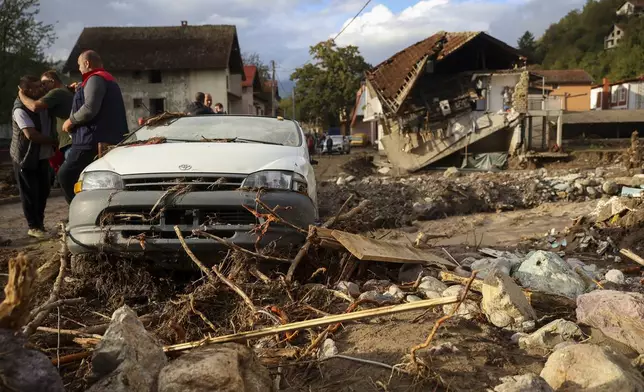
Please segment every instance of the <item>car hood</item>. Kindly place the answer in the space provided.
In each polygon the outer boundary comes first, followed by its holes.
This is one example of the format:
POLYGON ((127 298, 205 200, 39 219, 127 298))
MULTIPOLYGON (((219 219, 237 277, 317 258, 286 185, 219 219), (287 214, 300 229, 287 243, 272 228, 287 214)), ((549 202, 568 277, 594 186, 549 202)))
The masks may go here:
POLYGON ((124 146, 116 148, 86 168, 86 171, 107 170, 123 175, 170 173, 211 173, 248 174, 261 170, 289 170, 302 173, 303 167, 307 162, 301 154, 300 147, 292 147, 250 143, 197 143, 169 143, 152 145, 124 146))

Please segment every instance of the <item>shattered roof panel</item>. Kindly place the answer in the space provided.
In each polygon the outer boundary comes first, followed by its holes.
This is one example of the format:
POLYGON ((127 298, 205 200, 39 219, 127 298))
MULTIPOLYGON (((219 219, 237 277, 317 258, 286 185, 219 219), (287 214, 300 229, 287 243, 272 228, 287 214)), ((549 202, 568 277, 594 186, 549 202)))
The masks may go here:
POLYGON ((236 27, 231 25, 203 25, 197 26, 133 27, 94 27, 84 28, 70 54, 64 68, 64 72, 77 71, 77 58, 83 51, 91 49, 97 52, 102 58, 106 69, 113 71, 164 70, 189 69, 226 69, 231 62, 242 71, 241 55, 238 45, 236 27))
POLYGON ((593 81, 592 77, 583 69, 573 69, 571 70, 531 70, 531 74, 532 73, 538 76, 545 77, 545 82, 555 84, 576 83, 591 84, 593 81))
POLYGON ((387 98, 393 99, 404 85, 409 74, 425 56, 432 54, 435 46, 443 37, 447 40, 438 56, 439 60, 454 52, 466 43, 480 34, 482 32, 466 32, 450 33, 441 31, 395 54, 387 60, 374 67, 368 74, 369 80, 380 93, 387 98))

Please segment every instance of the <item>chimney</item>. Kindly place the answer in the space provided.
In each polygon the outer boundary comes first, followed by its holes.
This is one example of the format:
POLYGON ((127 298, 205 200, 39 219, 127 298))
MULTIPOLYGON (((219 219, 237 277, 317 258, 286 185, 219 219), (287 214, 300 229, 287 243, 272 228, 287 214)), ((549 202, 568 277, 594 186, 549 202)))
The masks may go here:
POLYGON ((608 110, 611 100, 611 90, 610 86, 609 81, 607 78, 603 78, 603 84, 601 104, 601 109, 604 110, 608 110))
POLYGON ((188 26, 188 21, 183 20, 185 21, 181 21, 181 26, 184 27, 188 26))

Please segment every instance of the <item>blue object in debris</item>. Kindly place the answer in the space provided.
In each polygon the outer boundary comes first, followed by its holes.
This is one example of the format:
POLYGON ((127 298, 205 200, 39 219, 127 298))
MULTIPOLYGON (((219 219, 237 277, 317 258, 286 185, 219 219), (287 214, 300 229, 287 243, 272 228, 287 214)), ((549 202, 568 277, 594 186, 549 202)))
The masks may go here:
POLYGON ((623 187, 622 186, 621 195, 621 196, 640 197, 642 196, 642 191, 643 193, 644 189, 639 188, 623 187))

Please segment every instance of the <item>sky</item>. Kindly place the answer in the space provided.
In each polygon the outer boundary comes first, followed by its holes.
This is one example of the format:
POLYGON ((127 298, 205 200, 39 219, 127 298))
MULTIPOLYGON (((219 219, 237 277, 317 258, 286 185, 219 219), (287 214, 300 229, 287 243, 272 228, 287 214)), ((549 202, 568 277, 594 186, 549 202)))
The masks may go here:
MULTIPOLYGON (((179 25, 182 20, 187 20, 190 25, 209 24, 236 24, 242 52, 256 52, 267 64, 273 59, 277 65, 277 75, 285 90, 290 90, 289 77, 293 69, 309 60, 309 46, 335 36, 365 4, 367 0, 82 0, 41 0, 41 12, 37 19, 54 25, 58 38, 56 43, 45 52, 54 59, 66 59, 83 27, 100 26, 152 26, 179 25)), ((519 36, 528 30, 538 37, 550 25, 572 10, 583 6, 584 0, 372 0, 359 17, 354 20, 338 38, 336 43, 342 46, 351 44, 358 46, 366 61, 374 65, 386 59, 398 51, 439 31, 484 31, 514 46, 519 36)))

